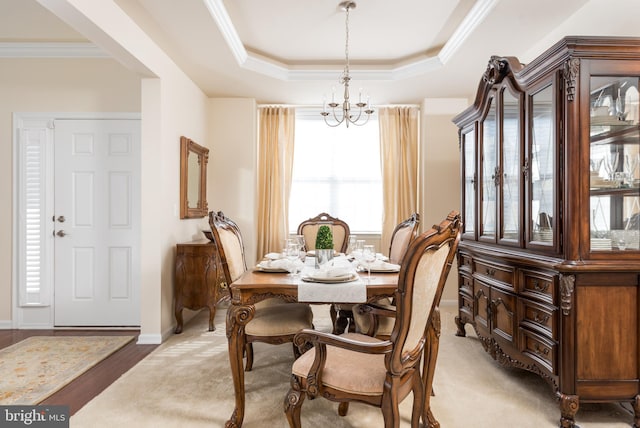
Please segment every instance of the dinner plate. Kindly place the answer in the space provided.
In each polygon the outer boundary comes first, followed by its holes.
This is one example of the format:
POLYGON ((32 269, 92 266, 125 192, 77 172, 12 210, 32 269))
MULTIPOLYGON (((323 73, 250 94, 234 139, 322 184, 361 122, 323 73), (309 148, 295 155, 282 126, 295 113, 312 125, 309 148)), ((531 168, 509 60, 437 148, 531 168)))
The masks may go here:
POLYGON ((301 279, 306 282, 323 283, 342 283, 354 281, 358 279, 358 274, 351 274, 343 276, 322 278, 305 276, 301 279))
MULTIPOLYGON (((373 268, 369 271, 372 273, 394 273, 399 272, 400 269, 398 268, 373 268)), ((363 270, 366 271, 366 269, 363 270)))

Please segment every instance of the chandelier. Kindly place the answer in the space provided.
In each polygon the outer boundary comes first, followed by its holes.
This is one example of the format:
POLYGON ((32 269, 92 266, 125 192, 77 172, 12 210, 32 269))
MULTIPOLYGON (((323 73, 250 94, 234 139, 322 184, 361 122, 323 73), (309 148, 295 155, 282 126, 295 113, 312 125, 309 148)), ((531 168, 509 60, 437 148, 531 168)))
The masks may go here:
POLYGON ((349 13, 351 9, 355 9, 356 5, 355 1, 343 1, 338 6, 346 12, 345 26, 346 30, 345 55, 346 58, 344 70, 339 79, 340 84, 344 85, 344 98, 342 103, 340 104, 335 101, 335 91, 332 91, 332 100, 328 104, 325 99, 323 103, 323 109, 321 113, 326 124, 331 127, 336 127, 345 122, 347 129, 350 124, 361 126, 367 123, 371 115, 374 111, 370 106, 368 96, 365 102, 362 99, 362 90, 360 90, 358 102, 352 105, 358 108, 357 111, 352 111, 352 106, 350 99, 349 87, 351 79, 349 65, 349 13), (331 109, 327 112, 327 105, 331 109))

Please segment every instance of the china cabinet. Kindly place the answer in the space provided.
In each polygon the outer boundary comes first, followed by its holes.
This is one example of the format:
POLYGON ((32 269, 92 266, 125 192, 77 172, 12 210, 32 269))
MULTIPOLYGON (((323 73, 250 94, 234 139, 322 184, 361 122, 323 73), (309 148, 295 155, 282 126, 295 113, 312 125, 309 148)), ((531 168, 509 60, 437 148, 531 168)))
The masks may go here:
POLYGON ((557 393, 560 405, 560 427, 573 427, 580 402, 630 402, 635 410, 634 426, 640 426, 640 153, 640 118, 639 95, 640 71, 640 38, 565 37, 526 66, 513 57, 492 57, 481 79, 474 104, 453 119, 459 129, 461 161, 461 200, 464 228, 458 252, 459 306, 458 335, 465 336, 465 324, 472 325, 487 352, 501 364, 527 369, 543 377, 557 393))
POLYGON ((175 330, 176 334, 181 333, 183 328, 183 320, 182 311, 184 307, 193 310, 209 308, 209 331, 215 330, 214 321, 217 303, 230 299, 230 293, 224 275, 216 244, 209 240, 200 240, 185 243, 176 244, 175 281, 174 308, 177 325, 175 330))

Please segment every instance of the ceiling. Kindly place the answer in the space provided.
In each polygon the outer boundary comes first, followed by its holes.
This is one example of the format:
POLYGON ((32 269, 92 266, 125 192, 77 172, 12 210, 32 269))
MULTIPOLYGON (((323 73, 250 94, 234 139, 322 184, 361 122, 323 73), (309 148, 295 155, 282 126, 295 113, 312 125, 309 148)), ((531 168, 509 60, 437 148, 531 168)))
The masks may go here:
MULTIPOLYGON (((473 97, 480 78, 491 55, 515 56, 525 63, 564 35, 591 34, 595 27, 579 17, 586 7, 634 3, 638 0, 440 0, 359 0, 350 13, 349 54, 355 93, 361 86, 375 104, 420 104, 424 98, 473 97), (545 40, 555 34, 561 34, 549 42, 545 40), (572 33, 562 33, 563 27, 572 33)), ((251 97, 262 103, 318 105, 337 83, 345 60, 345 12, 338 7, 338 0, 114 0, 183 70, 210 97, 251 97)), ((40 5, 37 0, 0 0, 0 57, 8 57, 11 49, 34 45, 45 47, 52 42, 92 42, 40 5)), ((635 30, 637 24, 630 22, 629 27, 635 30)), ((616 30, 626 34, 619 24, 616 30)))

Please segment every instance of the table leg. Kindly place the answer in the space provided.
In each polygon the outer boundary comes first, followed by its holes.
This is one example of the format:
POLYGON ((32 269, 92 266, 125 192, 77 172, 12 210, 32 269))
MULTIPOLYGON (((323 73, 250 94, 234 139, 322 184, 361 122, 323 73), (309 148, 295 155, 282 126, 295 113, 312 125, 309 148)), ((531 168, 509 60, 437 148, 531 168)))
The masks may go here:
POLYGON ((244 370, 243 359, 245 343, 245 326, 253 317, 255 312, 255 308, 252 304, 246 306, 233 304, 228 308, 226 322, 226 333, 228 341, 229 356, 235 394, 235 408, 230 418, 225 424, 225 428, 240 428, 243 422, 245 406, 244 370))

